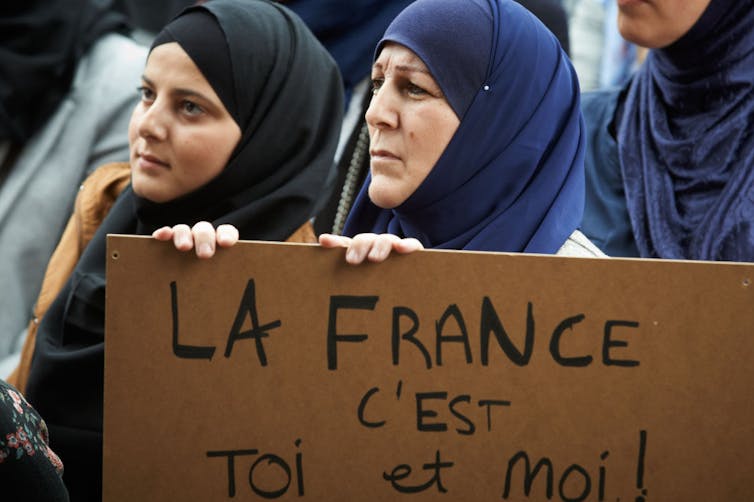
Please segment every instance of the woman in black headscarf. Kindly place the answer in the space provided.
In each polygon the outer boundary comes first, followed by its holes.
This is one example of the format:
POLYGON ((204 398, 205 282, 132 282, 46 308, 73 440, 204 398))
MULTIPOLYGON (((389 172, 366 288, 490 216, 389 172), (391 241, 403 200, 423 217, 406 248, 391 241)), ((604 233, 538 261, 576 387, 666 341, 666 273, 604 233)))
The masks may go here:
POLYGON ((147 61, 142 84, 142 98, 134 112, 129 130, 131 149, 131 186, 119 197, 78 262, 70 278, 40 323, 26 394, 48 423, 52 447, 65 463, 65 481, 73 500, 99 500, 101 493, 101 470, 106 234, 113 233, 148 234, 181 223, 210 222, 214 225, 230 224, 237 228, 242 239, 286 240, 313 216, 313 209, 332 164, 340 126, 343 98, 337 65, 298 18, 283 6, 262 0, 218 0, 187 9, 158 34, 147 61))

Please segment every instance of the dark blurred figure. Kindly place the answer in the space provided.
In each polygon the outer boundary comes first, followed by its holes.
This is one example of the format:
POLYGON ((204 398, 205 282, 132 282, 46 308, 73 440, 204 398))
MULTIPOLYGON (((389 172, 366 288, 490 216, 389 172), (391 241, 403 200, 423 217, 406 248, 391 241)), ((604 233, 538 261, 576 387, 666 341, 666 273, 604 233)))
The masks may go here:
POLYGON ((38 293, 46 265, 61 234, 81 182, 89 172, 102 163, 128 159, 127 124, 137 96, 136 91, 147 50, 126 36, 129 29, 125 17, 113 11, 107 0, 28 0, 3 2, 0 6, 0 278, 3 290, 0 306, 0 377, 5 377, 15 365, 26 327, 32 317, 32 305, 38 293))
POLYGON ((24 145, 49 118, 64 98, 71 86, 77 64, 89 47, 104 34, 111 31, 127 32, 127 26, 124 17, 108 10, 105 4, 81 2, 76 7, 64 2, 37 1, 5 2, 0 9, 0 71, 3 77, 0 81, 0 140, 10 140, 17 145, 24 145))
POLYGON ((411 0, 290 0, 283 3, 298 14, 334 58, 341 72, 348 101, 353 90, 358 84, 369 78, 375 44, 380 39, 388 25, 394 18, 411 0))
POLYGON ((570 56, 570 46, 567 14, 559 0, 515 0, 525 7, 537 17, 557 38, 566 54, 570 56))
POLYGON ((150 34, 156 34, 164 25, 185 8, 197 2, 193 0, 114 0, 113 7, 118 11, 124 14, 135 28, 142 30, 150 34))

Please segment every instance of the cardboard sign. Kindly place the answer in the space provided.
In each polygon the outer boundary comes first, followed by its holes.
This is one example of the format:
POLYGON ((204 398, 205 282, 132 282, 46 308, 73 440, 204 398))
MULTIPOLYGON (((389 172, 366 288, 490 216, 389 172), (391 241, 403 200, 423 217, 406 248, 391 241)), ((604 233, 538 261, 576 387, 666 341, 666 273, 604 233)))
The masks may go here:
POLYGON ((754 265, 427 251, 356 267, 345 264, 343 251, 296 244, 242 243, 207 261, 147 238, 111 236, 109 240, 104 429, 104 501, 225 500, 379 501, 486 500, 627 501, 750 500, 754 488, 754 265))

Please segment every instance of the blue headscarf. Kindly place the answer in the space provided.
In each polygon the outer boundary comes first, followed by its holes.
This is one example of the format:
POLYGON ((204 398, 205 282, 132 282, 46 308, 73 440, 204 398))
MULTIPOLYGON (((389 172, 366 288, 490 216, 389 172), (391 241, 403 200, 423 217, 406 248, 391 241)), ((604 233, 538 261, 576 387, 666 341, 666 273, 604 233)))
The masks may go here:
POLYGON ((689 32, 668 47, 650 51, 644 64, 631 83, 617 130, 617 139, 627 201, 635 238, 641 256, 680 259, 754 261, 754 29, 754 0, 713 0, 689 32))
POLYGON ((555 253, 581 222, 584 202, 584 136, 576 74, 553 34, 534 16, 512 0, 419 0, 405 9, 390 26, 375 53, 388 41, 404 45, 417 54, 427 66, 461 121, 458 129, 428 177, 404 203, 392 210, 380 209, 369 200, 367 192, 371 177, 367 178, 349 216, 344 232, 347 236, 362 232, 390 233, 419 239, 425 247, 455 249, 544 253, 555 253))
POLYGON ((389 24, 402 9, 409 4, 412 0, 292 0, 285 5, 299 15, 336 61, 342 75, 347 99, 358 83, 371 74, 371 58, 375 44, 380 38, 389 24))

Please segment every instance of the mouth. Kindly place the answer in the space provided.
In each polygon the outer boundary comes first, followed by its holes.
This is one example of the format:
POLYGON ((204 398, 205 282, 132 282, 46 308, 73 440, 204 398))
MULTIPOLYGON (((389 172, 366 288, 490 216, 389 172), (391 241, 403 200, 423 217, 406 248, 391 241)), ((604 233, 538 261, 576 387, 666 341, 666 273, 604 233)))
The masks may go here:
POLYGON ((636 5, 644 3, 647 3, 646 0, 617 0, 618 7, 631 7, 632 5, 636 5))
POLYGON ((382 160, 386 161, 391 160, 401 160, 399 156, 389 151, 385 150, 370 150, 370 157, 374 160, 382 160))
POLYGON ((158 157, 146 152, 137 152, 137 161, 140 167, 149 169, 150 168, 168 168, 169 164, 158 157))

